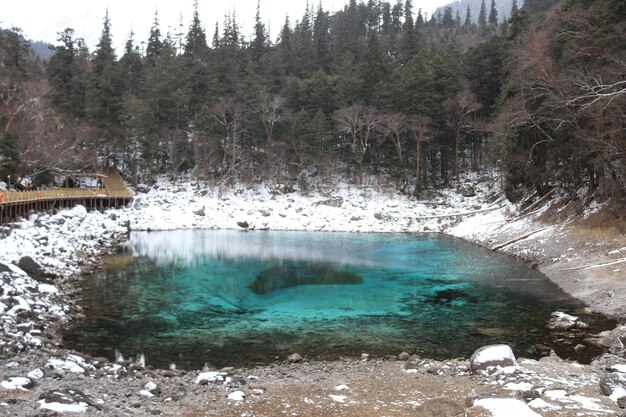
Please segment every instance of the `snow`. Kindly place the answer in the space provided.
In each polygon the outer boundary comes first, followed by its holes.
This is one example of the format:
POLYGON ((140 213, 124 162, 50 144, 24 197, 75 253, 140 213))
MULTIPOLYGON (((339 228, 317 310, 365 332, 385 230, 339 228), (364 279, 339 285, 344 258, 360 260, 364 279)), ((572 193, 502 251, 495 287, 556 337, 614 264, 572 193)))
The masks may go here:
POLYGON ((551 404, 547 402, 540 398, 536 398, 528 403, 528 407, 529 406, 533 408, 544 409, 550 410, 551 409, 560 409, 561 407, 551 404))
POLYGON ((32 371, 27 374, 28 378, 32 379, 33 380, 39 380, 43 378, 44 376, 44 371, 40 368, 38 368, 32 371))
POLYGON ((240 402, 244 400, 245 396, 244 392, 242 391, 235 391, 229 394, 228 394, 227 398, 232 401, 240 402))
POLYGON ((625 388, 621 386, 617 386, 613 391, 609 397, 612 400, 616 402, 621 398, 626 396, 626 390, 625 388))
POLYGON ((24 388, 31 383, 30 379, 22 377, 13 377, 6 381, 2 381, 0 384, 1 387, 8 390, 23 390, 24 392, 28 388, 24 388))
POLYGON ((329 395, 330 398, 334 401, 340 403, 345 403, 347 396, 337 395, 329 395))
POLYGON ((508 390, 521 391, 529 391, 533 388, 533 384, 526 382, 522 382, 520 383, 510 383, 506 384, 503 388, 508 390))
MULTIPOLYGON (((472 358, 472 363, 476 366, 487 363, 493 362, 506 361, 511 361, 515 366, 516 362, 515 357, 510 346, 506 345, 494 345, 481 348, 475 352, 472 358)), ((515 372, 515 368, 511 371, 515 372)))
POLYGON ((340 391, 348 391, 349 389, 349 387, 348 386, 344 384, 340 384, 335 387, 335 390, 340 391))
POLYGON ((74 361, 70 360, 64 360, 56 358, 50 358, 45 366, 52 369, 66 371, 74 373, 84 373, 86 370, 74 361))
POLYGON ((611 369, 617 372, 624 373, 626 373, 626 364, 616 364, 611 366, 611 369))
POLYGON ((211 371, 209 372, 203 372, 198 375, 196 379, 196 383, 199 384, 205 382, 211 382, 222 381, 224 380, 224 376, 226 376, 226 373, 220 372, 211 371))
POLYGON ((55 412, 64 413, 82 413, 87 411, 88 404, 82 402, 70 404, 64 404, 56 402, 52 402, 48 403, 43 400, 39 400, 40 408, 50 410, 55 412))
POLYGON ((532 410, 523 402, 517 399, 503 398, 489 398, 485 399, 480 399, 474 402, 474 406, 478 406, 486 409, 490 411, 492 417, 541 417, 541 415, 532 410))

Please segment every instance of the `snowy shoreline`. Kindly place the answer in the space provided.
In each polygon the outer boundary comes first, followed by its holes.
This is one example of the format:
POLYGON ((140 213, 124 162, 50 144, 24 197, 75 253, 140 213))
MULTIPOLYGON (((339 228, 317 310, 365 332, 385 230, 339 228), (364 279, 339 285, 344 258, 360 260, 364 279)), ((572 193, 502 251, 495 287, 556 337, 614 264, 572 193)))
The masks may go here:
MULTIPOLYGON (((510 214, 516 212, 514 207, 500 202, 499 195, 484 182, 473 182, 476 195, 463 197, 460 193, 449 191, 436 196, 426 204, 409 197, 377 191, 372 188, 356 189, 349 186, 338 187, 331 193, 283 194, 264 187, 232 189, 221 194, 190 183, 178 187, 163 181, 146 193, 137 196, 131 207, 103 212, 88 212, 81 206, 52 215, 36 214, 18 224, 0 242, 1 263, 7 266, 4 273, 0 311, 4 332, 1 342, 7 370, 29 369, 28 381, 40 381, 38 369, 46 376, 76 372, 105 379, 120 379, 128 375, 135 363, 112 364, 103 359, 84 358, 66 351, 61 344, 59 328, 81 313, 73 298, 76 294, 76 279, 100 267, 102 256, 113 252, 131 230, 214 229, 239 229, 238 223, 246 222, 249 229, 381 233, 409 233, 440 232, 477 243, 488 248, 539 227, 530 219, 509 223, 510 214), (28 275, 16 266, 27 255, 43 268, 28 275), (470 212, 475 215, 454 216, 470 212)), ((541 267, 552 262, 563 262, 544 249, 546 239, 555 239, 559 231, 555 228, 540 231, 534 238, 506 246, 505 251, 521 257, 539 261, 541 267)), ((79 411, 99 409, 72 397, 67 403, 78 407, 79 411)), ((165 371, 154 370, 152 379, 162 384, 165 371)), ((20 381, 8 379, 7 384, 19 385, 20 381)), ((143 372, 140 363, 134 373, 143 372)))

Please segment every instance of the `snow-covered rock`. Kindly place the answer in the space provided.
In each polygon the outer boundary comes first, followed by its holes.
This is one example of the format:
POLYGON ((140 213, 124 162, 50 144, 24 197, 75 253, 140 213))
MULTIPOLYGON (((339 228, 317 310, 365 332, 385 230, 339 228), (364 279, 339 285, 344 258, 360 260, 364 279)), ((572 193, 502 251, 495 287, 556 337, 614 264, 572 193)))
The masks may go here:
POLYGON ((555 330, 565 331, 577 328, 580 329, 585 329, 589 326, 580 320, 580 318, 566 313, 559 311, 551 313, 551 318, 548 324, 548 328, 555 330))
POLYGON ((7 380, 0 383, 1 387, 8 390, 26 390, 32 388, 34 384, 29 378, 21 377, 12 377, 7 380))
POLYGON ((489 411, 492 417, 541 417, 541 415, 529 408, 527 404, 518 399, 506 398, 487 398, 474 401, 474 407, 481 407, 489 411))
POLYGON ((245 393, 242 391, 235 391, 230 393, 229 393, 227 397, 229 400, 239 402, 243 401, 245 397, 245 393))
POLYGON ((502 366, 501 367, 517 366, 516 359, 511 348, 507 345, 499 344, 501 345, 491 345, 482 347, 475 351, 470 360, 470 370, 474 373, 480 370, 484 370, 490 367, 502 366))
POLYGON ((223 372, 210 371, 208 372, 200 372, 196 379, 196 384, 206 384, 210 382, 219 382, 224 381, 224 378, 227 374, 223 372))

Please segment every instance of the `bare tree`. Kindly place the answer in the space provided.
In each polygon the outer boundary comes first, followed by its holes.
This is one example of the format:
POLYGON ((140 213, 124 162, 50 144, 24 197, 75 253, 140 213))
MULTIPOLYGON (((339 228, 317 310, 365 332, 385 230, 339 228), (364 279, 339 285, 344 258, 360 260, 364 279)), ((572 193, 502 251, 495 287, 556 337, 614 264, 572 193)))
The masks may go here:
POLYGON ((449 114, 448 120, 454 131, 455 142, 454 165, 454 174, 458 181, 459 178, 459 160, 461 144, 461 137, 462 131, 468 129, 470 126, 468 122, 472 114, 478 110, 481 106, 476 99, 474 95, 468 87, 467 87, 458 92, 453 97, 448 99, 443 103, 443 107, 449 114))
POLYGON ((335 118, 339 126, 340 131, 348 135, 351 141, 350 145, 353 161, 356 166, 356 176, 359 183, 362 181, 361 174, 361 169, 364 158, 370 148, 375 133, 380 122, 380 115, 377 110, 370 106, 356 105, 342 108, 335 113, 335 118))
POLYGON ((416 156, 415 165, 416 181, 414 193, 416 196, 420 194, 422 189, 421 172, 421 149, 422 143, 428 141, 428 130, 429 118, 425 116, 413 116, 409 118, 408 123, 409 130, 413 133, 416 143, 416 156))
POLYGON ((232 97, 220 97, 218 101, 212 108, 211 112, 216 121, 224 128, 225 137, 224 146, 225 151, 230 146, 230 165, 227 161, 228 153, 224 152, 224 159, 222 165, 222 178, 224 178, 234 171, 238 165, 238 137, 245 131, 241 127, 241 119, 244 113, 244 106, 232 97))

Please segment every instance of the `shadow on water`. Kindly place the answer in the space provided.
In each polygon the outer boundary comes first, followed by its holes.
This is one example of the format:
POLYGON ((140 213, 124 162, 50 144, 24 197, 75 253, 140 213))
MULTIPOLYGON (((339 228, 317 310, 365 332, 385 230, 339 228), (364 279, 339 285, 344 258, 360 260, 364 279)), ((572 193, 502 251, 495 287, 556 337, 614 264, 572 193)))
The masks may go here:
POLYGON ((335 269, 330 265, 320 264, 288 264, 274 266, 264 270, 259 273, 249 288, 256 294, 265 294, 277 291, 282 289, 294 287, 301 285, 357 285, 363 283, 363 279, 359 274, 349 271, 342 271, 335 269))
POLYGON ((144 353, 149 364, 162 368, 174 363, 183 368, 201 368, 205 362, 217 367, 271 363, 296 351, 308 358, 335 359, 344 356, 358 357, 363 351, 378 357, 405 351, 439 359, 471 355, 476 348, 490 343, 508 343, 519 356, 538 358, 554 350, 562 357, 588 362, 602 351, 591 335, 616 325, 603 317, 586 313, 579 301, 572 299, 540 273, 517 260, 446 236, 362 235, 326 233, 206 231, 180 232, 132 233, 127 250, 108 262, 109 271, 84 278, 81 289, 85 317, 65 332, 64 341, 68 347, 97 356, 113 358, 116 348, 127 357, 144 353), (587 331, 559 333, 546 328, 551 312, 557 310, 579 315, 591 326, 587 331))

